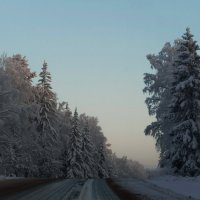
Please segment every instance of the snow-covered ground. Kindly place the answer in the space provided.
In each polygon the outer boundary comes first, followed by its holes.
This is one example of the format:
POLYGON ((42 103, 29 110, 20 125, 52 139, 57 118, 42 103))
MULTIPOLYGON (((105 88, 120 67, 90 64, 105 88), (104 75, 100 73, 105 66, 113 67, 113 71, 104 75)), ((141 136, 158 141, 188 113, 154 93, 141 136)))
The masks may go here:
POLYGON ((133 179, 116 179, 115 182, 122 186, 124 188, 128 190, 133 193, 141 195, 144 199, 161 200, 195 200, 200 199, 200 189, 199 178, 194 179, 190 178, 183 178, 171 176, 160 176, 162 177, 157 177, 150 179, 145 180, 133 179))
POLYGON ((176 192, 176 193, 184 195, 188 197, 193 197, 197 199, 200 199, 200 176, 198 177, 184 177, 168 175, 164 175, 166 176, 160 176, 148 179, 148 183, 149 182, 157 186, 176 192))

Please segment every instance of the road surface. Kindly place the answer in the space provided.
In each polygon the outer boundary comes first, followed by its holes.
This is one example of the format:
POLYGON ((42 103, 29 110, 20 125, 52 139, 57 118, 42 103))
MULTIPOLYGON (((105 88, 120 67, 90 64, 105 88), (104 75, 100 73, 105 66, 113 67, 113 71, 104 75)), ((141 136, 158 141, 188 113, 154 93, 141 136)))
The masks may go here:
POLYGON ((1 198, 3 200, 119 200, 119 199, 112 191, 107 185, 105 180, 98 179, 80 180, 72 179, 69 179, 58 182, 50 183, 50 184, 36 188, 31 189, 23 192, 18 193, 14 195, 1 198))
POLYGON ((17 193, 11 196, 7 196, 3 198, 0 198, 2 200, 121 200, 153 200, 194 200, 194 198, 184 196, 162 188, 156 186, 144 180, 130 179, 116 179, 115 182, 116 183, 124 188, 129 191, 133 195, 127 196, 126 192, 122 194, 122 197, 118 192, 122 190, 117 190, 117 193, 120 197, 120 198, 110 189, 105 180, 101 179, 77 180, 79 179, 68 179, 60 181, 54 182, 42 186, 40 185, 35 188, 29 189, 25 191, 17 193))
POLYGON ((112 191, 108 186, 105 181, 106 180, 100 179, 89 179, 84 185, 80 193, 79 200, 119 200, 119 199, 112 191))

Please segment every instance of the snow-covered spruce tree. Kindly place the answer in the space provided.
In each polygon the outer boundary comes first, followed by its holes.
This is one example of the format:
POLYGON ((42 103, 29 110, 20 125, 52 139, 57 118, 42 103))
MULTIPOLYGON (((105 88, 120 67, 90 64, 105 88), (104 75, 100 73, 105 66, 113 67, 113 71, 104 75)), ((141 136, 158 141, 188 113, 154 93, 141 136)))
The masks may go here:
POLYGON ((72 113, 69 107, 67 102, 61 102, 63 103, 59 103, 59 107, 58 109, 59 117, 58 115, 59 119, 58 121, 59 125, 59 129, 60 135, 67 138, 69 136, 71 129, 72 117, 72 113))
POLYGON ((90 136, 88 121, 86 120, 82 135, 82 154, 84 162, 83 171, 84 169, 84 178, 90 178, 94 177, 94 172, 93 174, 95 164, 94 163, 93 153, 94 151, 94 146, 91 140, 91 134, 90 136))
POLYGON ((94 164, 93 176, 97 178, 104 178, 109 176, 109 165, 107 153, 107 149, 106 142, 107 140, 103 133, 101 128, 98 124, 98 119, 95 117, 88 117, 89 131, 91 136, 91 140, 94 146, 93 156, 94 158, 95 166, 94 164))
POLYGON ((82 148, 82 136, 79 129, 79 126, 78 113, 76 108, 73 117, 72 128, 69 140, 68 152, 67 153, 66 164, 67 170, 66 178, 84 178, 83 165, 82 148))
POLYGON ((39 80, 38 87, 39 95, 37 99, 40 106, 39 115, 38 125, 37 129, 39 133, 39 141, 41 148, 40 154, 41 156, 39 163, 40 176, 52 176, 56 167, 53 164, 55 158, 57 133, 54 127, 56 120, 56 95, 52 92, 51 81, 51 75, 47 70, 47 64, 45 61, 42 68, 42 72, 39 74, 40 78, 39 80))
POLYGON ((58 121, 60 125, 59 126, 59 135, 61 143, 60 148, 60 154, 61 168, 63 176, 66 176, 67 172, 67 157, 69 142, 69 137, 71 133, 72 127, 72 112, 71 112, 67 102, 63 102, 59 104, 58 113, 60 114, 58 115, 59 119, 58 121))
POLYGON ((115 159, 115 156, 110 148, 111 146, 111 144, 106 144, 106 166, 108 173, 108 177, 117 177, 117 171, 115 159))
POLYGON ((98 177, 101 178, 108 178, 109 176, 109 170, 107 164, 106 153, 106 149, 105 144, 102 143, 99 147, 98 152, 98 177))
POLYGON ((160 153, 160 158, 159 163, 160 167, 166 167, 168 164, 166 160, 169 143, 169 128, 173 122, 169 121, 166 116, 169 111, 168 105, 171 98, 172 98, 170 89, 173 79, 173 68, 174 70, 173 61, 174 60, 176 41, 173 47, 170 43, 166 43, 163 48, 158 55, 147 55, 147 59, 150 61, 151 67, 154 71, 154 74, 146 73, 144 75, 144 79, 145 87, 143 92, 149 94, 149 97, 146 98, 145 103, 147 104, 149 115, 154 116, 156 120, 146 127, 145 132, 146 135, 152 135, 156 140, 156 146, 160 153))
POLYGON ((173 96, 171 100, 170 108, 170 112, 168 118, 175 123, 171 130, 170 137, 171 145, 169 151, 169 161, 171 165, 175 172, 184 175, 194 176, 200 174, 200 107, 200 57, 197 53, 199 47, 193 39, 193 36, 190 32, 189 28, 187 28, 185 33, 179 41, 176 50, 176 56, 174 62, 174 66, 175 68, 173 73, 174 77, 174 80, 170 89, 173 96))

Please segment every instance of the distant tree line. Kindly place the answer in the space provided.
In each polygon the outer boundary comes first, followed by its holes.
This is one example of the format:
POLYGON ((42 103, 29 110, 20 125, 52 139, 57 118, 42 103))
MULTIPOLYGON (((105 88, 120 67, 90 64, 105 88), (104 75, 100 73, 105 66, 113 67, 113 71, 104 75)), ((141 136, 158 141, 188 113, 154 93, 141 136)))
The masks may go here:
POLYGON ((18 54, 11 57, 3 55, 0 59, 0 154, 0 174, 8 176, 41 177, 87 178, 128 177, 145 176, 145 171, 142 165, 137 162, 129 160, 125 157, 119 158, 113 153, 104 135, 96 117, 91 117, 84 114, 78 115, 77 109, 72 113, 67 102, 63 102, 59 103, 56 95, 51 86, 51 76, 45 61, 43 64, 37 84, 33 84, 33 80, 36 76, 36 73, 31 71, 25 57, 18 54))
POLYGON ((144 76, 145 87, 143 91, 150 95, 146 99, 149 115, 155 116, 155 121, 146 127, 145 132, 146 135, 152 135, 156 140, 156 145, 160 153, 159 166, 163 168, 164 167, 170 169, 175 173, 186 176, 195 176, 200 175, 200 58, 199 51, 200 49, 196 41, 194 40, 189 28, 187 28, 185 33, 181 38, 174 41, 173 45, 166 43, 158 55, 148 55, 147 58, 150 63, 154 73, 146 73, 144 76))

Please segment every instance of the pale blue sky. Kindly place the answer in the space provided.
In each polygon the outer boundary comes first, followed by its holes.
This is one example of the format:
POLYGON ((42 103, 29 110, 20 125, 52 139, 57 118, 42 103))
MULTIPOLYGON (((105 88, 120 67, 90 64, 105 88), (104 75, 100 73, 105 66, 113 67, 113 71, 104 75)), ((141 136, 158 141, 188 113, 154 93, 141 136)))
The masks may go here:
POLYGON ((124 154, 139 161, 149 168, 157 165, 157 155, 154 146, 154 140, 150 137, 145 137, 143 131, 145 127, 152 119, 148 117, 148 113, 144 103, 145 97, 142 92, 143 84, 143 73, 150 71, 150 66, 146 59, 146 54, 151 53, 158 53, 166 41, 172 41, 182 35, 188 25, 197 40, 200 41, 200 27, 199 23, 200 15, 200 1, 196 0, 169 0, 167 1, 155 0, 61 0, 0 0, 0 53, 6 52, 9 55, 20 53, 26 56, 33 71, 39 72, 44 59, 48 62, 50 71, 53 79, 53 88, 57 93, 60 100, 68 101, 71 108, 74 109, 76 105, 80 113, 85 112, 90 115, 97 116, 103 129, 104 133, 112 145, 112 149, 120 156, 124 154))

